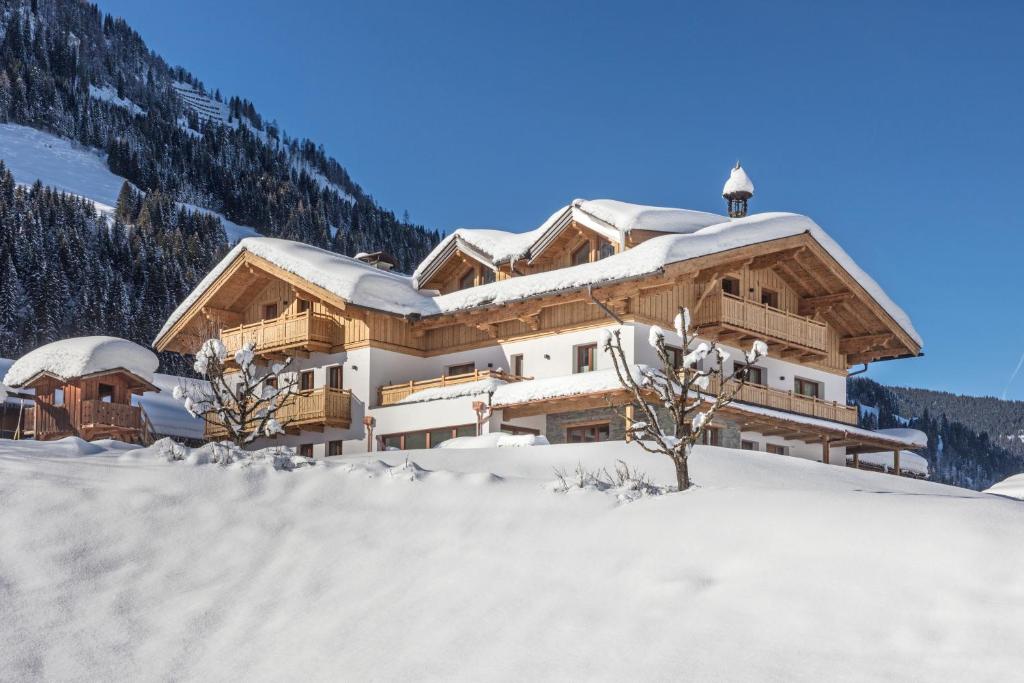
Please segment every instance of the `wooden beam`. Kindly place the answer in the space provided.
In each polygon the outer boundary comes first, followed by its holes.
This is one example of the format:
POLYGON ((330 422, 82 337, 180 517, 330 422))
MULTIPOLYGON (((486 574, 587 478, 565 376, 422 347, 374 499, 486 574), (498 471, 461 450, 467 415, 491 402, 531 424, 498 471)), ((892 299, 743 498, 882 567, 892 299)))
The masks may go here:
POLYGON ((892 333, 880 333, 841 338, 839 345, 840 352, 846 354, 866 351, 881 347, 887 346, 893 339, 892 333))
POLYGON ((895 448, 894 453, 894 464, 892 473, 898 476, 900 473, 900 450, 895 448))
POLYGON ((800 300, 799 305, 799 315, 812 316, 822 309, 829 309, 849 301, 853 298, 853 293, 848 290, 837 293, 811 297, 805 297, 800 300))
POLYGON ((822 462, 825 464, 829 464, 830 454, 830 443, 829 439, 826 435, 822 440, 822 462))

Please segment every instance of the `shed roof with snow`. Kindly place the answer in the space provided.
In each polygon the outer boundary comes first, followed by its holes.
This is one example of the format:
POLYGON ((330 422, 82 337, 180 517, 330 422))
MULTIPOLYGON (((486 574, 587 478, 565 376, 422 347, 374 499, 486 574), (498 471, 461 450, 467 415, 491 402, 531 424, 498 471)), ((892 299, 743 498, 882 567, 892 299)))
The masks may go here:
POLYGON ((4 377, 3 384, 12 387, 29 386, 39 378, 45 376, 64 382, 96 375, 122 371, 140 380, 140 389, 157 390, 153 385, 153 376, 159 365, 158 358, 152 351, 133 342, 121 338, 105 336, 92 336, 64 339, 47 344, 28 353, 15 361, 4 377))

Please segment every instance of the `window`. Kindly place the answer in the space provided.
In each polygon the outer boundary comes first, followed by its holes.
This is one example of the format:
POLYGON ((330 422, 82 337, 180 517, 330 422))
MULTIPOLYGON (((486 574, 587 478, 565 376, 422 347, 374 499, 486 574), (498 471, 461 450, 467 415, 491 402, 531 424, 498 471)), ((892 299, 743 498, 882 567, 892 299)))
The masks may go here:
POLYGON ((575 352, 574 373, 590 372, 596 370, 596 344, 589 344, 575 347, 575 352))
POLYGON ((494 270, 486 267, 482 269, 482 284, 486 284, 495 282, 496 278, 496 274, 494 270))
POLYGON ((779 308, 779 296, 778 292, 768 289, 763 288, 761 292, 761 303, 770 307, 777 309, 779 308))
POLYGON ((338 365, 328 367, 327 370, 328 386, 333 389, 341 389, 343 385, 343 373, 342 366, 338 365))
POLYGON ((566 441, 569 443, 582 443, 608 441, 610 430, 608 423, 567 427, 566 432, 566 441))
POLYGON ((309 458, 313 458, 313 444, 301 444, 299 447, 299 455, 303 457, 309 458))
POLYGON ((589 243, 584 243, 584 244, 571 253, 571 265, 581 265, 590 262, 590 247, 589 243))
POLYGON ((449 366, 446 371, 446 375, 451 376, 467 374, 472 374, 475 370, 475 364, 471 362, 469 363, 449 366))
POLYGON ((307 300, 303 299, 297 299, 297 312, 302 313, 309 311, 311 302, 307 300))
POLYGON ((111 403, 113 400, 115 389, 112 385, 100 383, 98 386, 98 397, 101 402, 111 403))
POLYGON ((813 398, 822 398, 821 385, 817 382, 797 377, 798 378, 794 378, 794 390, 796 394, 813 398))
POLYGON ((266 319, 276 318, 278 315, 278 306, 276 303, 264 305, 263 310, 263 318, 266 319))
POLYGON ((736 372, 744 368, 747 370, 747 382, 754 385, 765 386, 765 372, 763 368, 756 366, 745 365, 741 363, 735 363, 736 372))
POLYGON ((513 375, 522 377, 524 372, 524 361, 523 354, 516 354, 511 357, 511 371, 513 375))
POLYGON ((274 377, 269 377, 264 380, 264 386, 274 389, 278 388, 278 379, 275 375, 274 377))
POLYGON ((734 296, 740 296, 740 283, 739 279, 731 277, 726 277, 722 279, 722 290, 727 294, 734 296))
POLYGON ((472 287, 475 285, 475 270, 471 269, 467 272, 460 278, 458 287, 460 290, 472 287))
POLYGON ((673 369, 678 370, 682 369, 684 354, 681 348, 667 345, 665 346, 672 364, 673 369))
POLYGON ((385 435, 379 437, 383 450, 425 449, 433 447, 452 438, 476 435, 476 425, 470 424, 429 430, 385 435))
POLYGON ((312 370, 309 370, 300 372, 299 377, 300 381, 299 386, 300 391, 311 391, 314 387, 314 374, 312 370))
POLYGON ((765 448, 766 452, 774 454, 783 455, 788 455, 788 447, 780 445, 768 443, 765 448))
POLYGON ((508 424, 502 424, 500 428, 501 432, 514 435, 540 435, 540 430, 508 424))
POLYGON ((721 429, 716 427, 706 427, 701 436, 701 443, 705 445, 714 446, 721 446, 721 429))
POLYGON ((64 392, 64 388, 58 388, 54 390, 53 403, 54 406, 63 406, 65 401, 64 392))
POLYGON ((758 451, 760 450, 758 442, 754 441, 746 440, 741 440, 741 449, 749 451, 758 451))
POLYGON ((339 440, 333 440, 328 443, 327 456, 339 456, 343 454, 343 441, 339 440))
POLYGON ((598 249, 598 259, 604 259, 615 254, 614 247, 610 242, 601 242, 601 243, 598 249))

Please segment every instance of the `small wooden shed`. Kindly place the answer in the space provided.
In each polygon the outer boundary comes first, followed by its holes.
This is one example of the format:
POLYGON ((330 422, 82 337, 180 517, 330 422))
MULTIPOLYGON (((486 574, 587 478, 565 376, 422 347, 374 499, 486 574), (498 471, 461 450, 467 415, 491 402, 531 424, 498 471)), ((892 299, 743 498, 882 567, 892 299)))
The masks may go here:
POLYGON ((132 396, 160 390, 153 383, 153 376, 159 361, 153 352, 130 341, 113 337, 80 337, 53 342, 26 354, 12 365, 3 382, 9 387, 33 390, 35 404, 25 417, 24 434, 42 441, 74 436, 89 440, 109 438, 135 443, 148 443, 151 438, 148 422, 140 407, 132 405, 132 396))

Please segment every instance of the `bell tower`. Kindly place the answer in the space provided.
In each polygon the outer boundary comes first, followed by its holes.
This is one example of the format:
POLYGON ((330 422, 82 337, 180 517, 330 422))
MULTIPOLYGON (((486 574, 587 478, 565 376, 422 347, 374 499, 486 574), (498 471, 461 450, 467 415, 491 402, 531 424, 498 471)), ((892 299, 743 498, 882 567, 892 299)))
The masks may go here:
POLYGON ((747 216, 748 206, 748 200, 754 195, 754 185, 738 160, 723 188, 722 192, 728 206, 728 215, 732 218, 740 218, 747 216))

